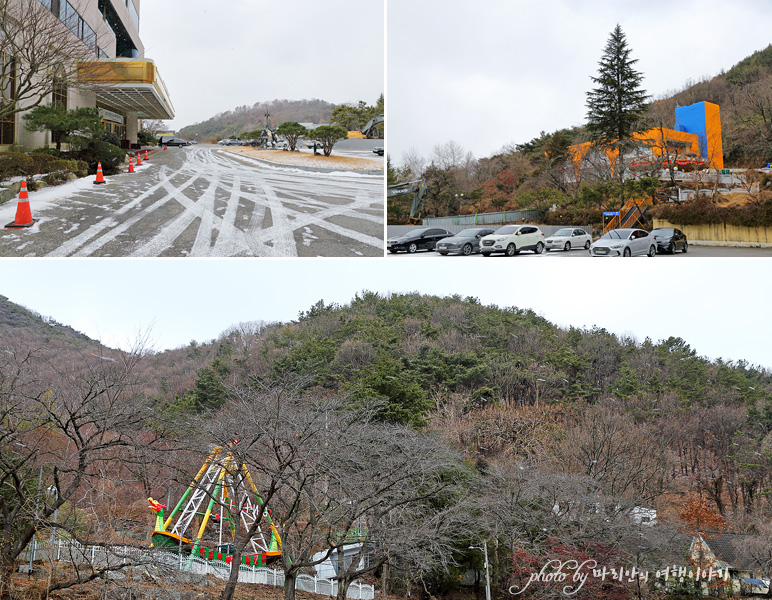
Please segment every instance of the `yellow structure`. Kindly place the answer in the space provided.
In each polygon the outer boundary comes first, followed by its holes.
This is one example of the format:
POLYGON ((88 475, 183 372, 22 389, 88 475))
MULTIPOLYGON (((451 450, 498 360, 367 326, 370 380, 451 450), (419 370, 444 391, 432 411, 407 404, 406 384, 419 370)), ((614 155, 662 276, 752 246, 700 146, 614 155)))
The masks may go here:
MULTIPOLYGON (((633 158, 630 165, 632 169, 659 164, 664 167, 670 164, 682 166, 689 165, 719 169, 724 168, 719 105, 707 102, 701 102, 690 106, 676 108, 676 129, 660 127, 634 133, 631 137, 633 141, 638 142, 644 151, 633 158)), ((569 150, 578 172, 587 161, 589 153, 597 147, 592 141, 571 146, 569 150)), ((618 157, 618 148, 607 147, 602 149, 606 160, 612 171, 618 157)))

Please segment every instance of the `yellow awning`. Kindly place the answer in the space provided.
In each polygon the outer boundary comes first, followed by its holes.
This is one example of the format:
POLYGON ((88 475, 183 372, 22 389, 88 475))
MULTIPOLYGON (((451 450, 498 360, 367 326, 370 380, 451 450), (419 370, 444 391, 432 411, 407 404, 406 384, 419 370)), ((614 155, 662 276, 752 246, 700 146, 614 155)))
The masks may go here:
POLYGON ((97 105, 121 113, 136 112, 139 118, 154 119, 170 119, 174 117, 174 109, 165 85, 152 60, 119 59, 105 59, 97 61, 78 63, 78 78, 83 87, 94 90, 97 96, 97 105))

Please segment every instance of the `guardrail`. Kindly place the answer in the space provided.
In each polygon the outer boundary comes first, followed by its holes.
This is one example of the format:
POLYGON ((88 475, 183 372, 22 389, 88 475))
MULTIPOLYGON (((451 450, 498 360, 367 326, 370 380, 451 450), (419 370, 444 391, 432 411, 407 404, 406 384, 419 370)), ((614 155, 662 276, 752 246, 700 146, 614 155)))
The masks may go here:
MULTIPOLYGON (((211 575, 223 580, 228 580, 231 566, 223 561, 208 561, 198 557, 182 556, 166 551, 155 549, 145 549, 126 546, 85 546, 72 542, 59 540, 52 549, 50 544, 36 542, 29 545, 25 553, 19 559, 23 562, 35 562, 45 560, 65 561, 76 564, 128 566, 144 564, 162 565, 167 568, 204 575, 211 575)), ((238 582, 242 583, 259 584, 283 587, 285 582, 283 571, 261 567, 255 567, 241 564, 239 568, 238 582)), ((296 590, 331 596, 337 596, 338 581, 302 574, 296 578, 296 590)), ((374 600, 374 586, 355 582, 348 587, 347 598, 354 600, 374 600)))

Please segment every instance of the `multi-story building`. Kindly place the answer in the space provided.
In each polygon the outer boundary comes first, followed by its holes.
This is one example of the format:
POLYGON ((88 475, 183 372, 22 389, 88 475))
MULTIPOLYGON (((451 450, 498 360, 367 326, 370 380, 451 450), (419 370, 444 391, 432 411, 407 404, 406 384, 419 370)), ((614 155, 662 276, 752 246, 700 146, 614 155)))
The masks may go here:
MULTIPOLYGON (((77 59, 77 69, 70 69, 76 75, 56 86, 42 103, 53 103, 70 109, 80 107, 98 107, 106 132, 116 134, 126 148, 137 141, 140 119, 172 119, 174 110, 164 83, 153 61, 145 57, 145 50, 139 34, 140 24, 140 0, 33 0, 39 3, 57 19, 63 33, 82 43, 77 59)), ((16 113, 0 124, 0 150, 15 148, 31 149, 48 145, 50 141, 50 132, 30 132, 24 126, 23 113, 16 113)), ((5 57, 4 60, 24 61, 23 57, 5 57)), ((15 85, 14 81, 4 81, 5 86, 15 85)), ((23 71, 23 65, 18 65, 18 72, 23 71)), ((20 2, 31 0, 10 0, 20 2)))

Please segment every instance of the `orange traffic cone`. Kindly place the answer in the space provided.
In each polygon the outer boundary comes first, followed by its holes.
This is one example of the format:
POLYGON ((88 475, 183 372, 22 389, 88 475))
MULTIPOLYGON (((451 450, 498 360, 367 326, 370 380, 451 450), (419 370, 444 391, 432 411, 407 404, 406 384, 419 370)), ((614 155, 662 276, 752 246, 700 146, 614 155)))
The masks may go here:
POLYGON ((23 228, 30 227, 36 222, 32 219, 28 196, 26 181, 22 181, 17 209, 14 222, 7 224, 4 228, 23 228))
POLYGON ((148 158, 148 152, 149 151, 145 150, 145 153, 144 160, 146 160, 147 162, 148 158))
POLYGON ((133 161, 130 157, 130 161, 128 171, 129 173, 133 173, 135 172, 133 164, 133 161))
POLYGON ((166 147, 168 146, 164 145, 164 151, 168 148, 166 147))
POLYGON ((137 166, 141 166, 142 162, 141 156, 138 153, 137 158, 137 166))
POLYGON ((104 184, 106 183, 104 179, 103 173, 102 171, 101 162, 98 162, 97 172, 96 175, 96 179, 93 184, 104 184))

